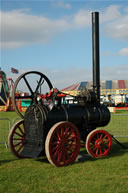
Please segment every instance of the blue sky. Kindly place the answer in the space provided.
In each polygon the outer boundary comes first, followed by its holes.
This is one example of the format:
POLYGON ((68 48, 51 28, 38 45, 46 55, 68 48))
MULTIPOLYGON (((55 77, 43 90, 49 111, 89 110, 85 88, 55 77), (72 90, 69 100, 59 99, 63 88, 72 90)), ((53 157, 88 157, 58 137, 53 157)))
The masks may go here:
POLYGON ((49 1, 41 1, 27 0, 23 1, 17 0, 14 1, 10 0, 1 0, 0 17, 0 34, 1 32, 0 41, 0 63, 2 70, 6 73, 8 77, 11 77, 15 80, 18 76, 10 72, 11 67, 18 69, 20 74, 27 71, 36 70, 46 74, 56 88, 62 89, 67 86, 81 81, 92 80, 92 50, 91 27, 91 11, 100 11, 100 56, 101 76, 101 80, 128 79, 128 10, 128 2, 126 1, 84 1, 57 1, 53 0, 49 1))

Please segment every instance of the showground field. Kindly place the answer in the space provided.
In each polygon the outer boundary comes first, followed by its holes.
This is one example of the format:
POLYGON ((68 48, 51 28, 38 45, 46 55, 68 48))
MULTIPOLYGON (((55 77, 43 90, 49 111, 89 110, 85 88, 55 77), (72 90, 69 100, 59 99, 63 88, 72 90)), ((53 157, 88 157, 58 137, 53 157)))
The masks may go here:
MULTIPOLYGON (((54 167, 47 161, 46 157, 42 157, 35 159, 23 159, 19 160, 10 152, 9 148, 5 148, 3 144, 0 145, 0 193, 95 193, 128 193, 128 149, 124 149, 120 146, 114 142, 113 143, 112 151, 109 156, 105 158, 100 159, 96 159, 89 157, 85 149, 82 149, 80 153, 83 156, 73 164, 65 167, 58 168, 54 167)), ((12 121, 16 116, 15 112, 5 113, 0 112, 0 118, 8 118, 12 121)), ((128 138, 119 138, 118 140, 128 147, 128 138)), ((116 124, 116 120, 111 119, 111 126, 116 124)), ((125 121, 126 128, 128 131, 128 125, 125 121)), ((109 130, 108 125, 105 129, 109 130)), ((123 112, 116 112, 119 113, 125 113, 123 112)), ((123 116, 119 116, 118 119, 120 118, 123 116)))

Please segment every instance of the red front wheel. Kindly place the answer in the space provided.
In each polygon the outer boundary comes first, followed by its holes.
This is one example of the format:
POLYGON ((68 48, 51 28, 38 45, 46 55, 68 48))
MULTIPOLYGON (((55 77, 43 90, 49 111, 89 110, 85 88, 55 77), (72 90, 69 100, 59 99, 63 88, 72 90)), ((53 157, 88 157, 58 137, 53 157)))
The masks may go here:
POLYGON ((59 167, 68 165, 74 162, 78 155, 80 150, 80 135, 78 129, 72 123, 65 121, 55 124, 52 128, 51 128, 47 136, 45 145, 45 149, 46 155, 50 163, 55 166, 59 167))
POLYGON ((89 154, 90 155, 95 158, 103 157, 107 156, 110 152, 112 147, 112 140, 111 136, 107 131, 98 129, 96 129, 89 133, 88 137, 87 135, 86 143, 86 147, 87 151, 89 154))

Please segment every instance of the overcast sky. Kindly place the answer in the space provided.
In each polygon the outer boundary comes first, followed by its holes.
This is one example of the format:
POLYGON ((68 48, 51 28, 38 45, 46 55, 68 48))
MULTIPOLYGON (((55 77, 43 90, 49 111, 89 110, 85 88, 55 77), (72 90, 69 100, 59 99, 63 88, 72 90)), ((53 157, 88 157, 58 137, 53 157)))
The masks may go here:
POLYGON ((15 78, 22 73, 27 71, 36 70, 46 74, 56 88, 62 89, 76 82, 92 80, 92 49, 91 26, 91 11, 100 11, 100 56, 101 76, 101 80, 105 80, 128 79, 128 1, 108 1, 110 0, 102 1, 88 1, 84 0, 80 1, 76 0, 64 1, 57 1, 53 0, 49 1, 19 0, 1 0, 0 13, 0 64, 2 69, 8 75, 6 76, 15 78), (19 74, 15 75, 10 72, 11 66, 19 70, 19 74))

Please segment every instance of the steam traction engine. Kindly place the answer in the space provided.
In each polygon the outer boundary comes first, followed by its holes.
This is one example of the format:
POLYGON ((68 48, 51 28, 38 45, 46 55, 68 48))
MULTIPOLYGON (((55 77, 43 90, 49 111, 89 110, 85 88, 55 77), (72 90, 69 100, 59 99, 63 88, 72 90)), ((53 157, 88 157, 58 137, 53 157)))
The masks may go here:
POLYGON ((64 166, 73 163, 77 157, 80 151, 81 143, 85 144, 87 152, 93 157, 97 158, 107 156, 111 150, 112 145, 112 141, 111 136, 107 131, 100 129, 95 129, 98 127, 105 126, 109 123, 110 119, 110 113, 106 106, 100 104, 100 90, 99 55, 99 12, 92 12, 92 22, 93 56, 93 86, 92 90, 84 89, 80 91, 78 95, 73 97, 72 104, 71 104, 64 100, 66 99, 66 94, 59 91, 53 88, 52 84, 46 76, 40 72, 33 71, 22 74, 16 81, 14 85, 14 88, 12 93, 13 103, 16 111, 22 119, 15 124, 11 130, 9 134, 9 146, 12 152, 19 158, 34 158, 46 154, 47 158, 49 162, 56 166, 64 166), (24 114, 19 109, 17 104, 19 100, 25 101, 29 100, 31 104, 28 107, 24 114), (19 86, 25 88, 26 88, 27 92, 27 96, 23 96, 17 93, 19 86), (44 91, 46 91, 46 86, 48 90, 45 95, 42 92, 42 87, 45 87, 44 91), (23 87, 23 83, 25 86, 23 87))

